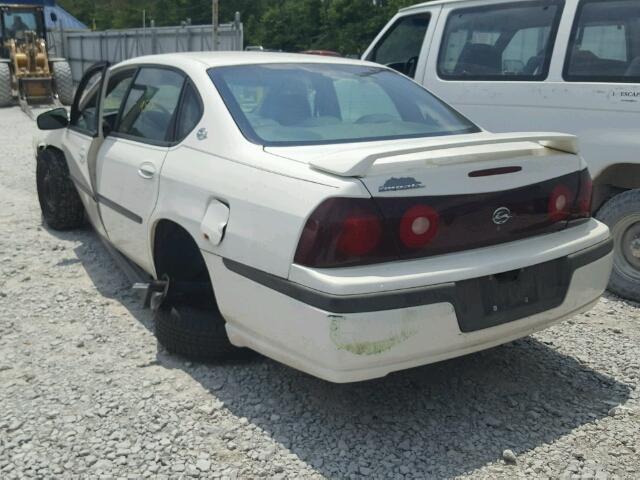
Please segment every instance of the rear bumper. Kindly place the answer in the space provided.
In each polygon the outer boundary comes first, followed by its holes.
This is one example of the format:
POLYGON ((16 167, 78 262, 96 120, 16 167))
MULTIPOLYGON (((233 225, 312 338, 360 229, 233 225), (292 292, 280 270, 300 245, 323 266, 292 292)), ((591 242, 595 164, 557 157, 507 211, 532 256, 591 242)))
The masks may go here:
POLYGON ((596 222, 581 248, 563 256, 570 268, 569 283, 564 296, 555 305, 547 305, 542 309, 521 312, 517 319, 473 331, 464 331, 461 317, 469 301, 460 294, 457 284, 470 278, 462 277, 453 281, 389 291, 374 291, 380 280, 372 279, 369 293, 342 295, 320 291, 288 281, 212 255, 206 255, 220 308, 227 321, 227 330, 233 344, 249 347, 293 367, 333 382, 351 382, 384 376, 391 372, 455 357, 495 346, 530 334, 558 321, 590 308, 606 288, 612 264, 612 246, 607 229, 596 222))

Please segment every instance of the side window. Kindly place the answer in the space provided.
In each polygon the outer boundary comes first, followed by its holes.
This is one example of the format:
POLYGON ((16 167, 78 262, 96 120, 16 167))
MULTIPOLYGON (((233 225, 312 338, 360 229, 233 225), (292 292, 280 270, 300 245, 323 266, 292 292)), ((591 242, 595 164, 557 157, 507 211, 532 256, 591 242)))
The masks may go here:
POLYGON ((616 82, 640 82, 640 3, 636 0, 583 0, 579 7, 569 43, 564 73, 565 80, 571 81, 616 82))
POLYGON ((420 14, 400 18, 395 22, 376 45, 367 58, 367 60, 379 63, 390 67, 410 77, 414 77, 416 72, 416 68, 426 33, 429 24, 430 14, 420 14))
POLYGON ((97 116, 97 101, 102 78, 102 71, 97 71, 88 78, 80 97, 76 111, 72 112, 70 126, 90 135, 95 135, 98 129, 97 116))
POLYGON ((203 111, 201 101, 197 92, 192 84, 188 82, 183 94, 183 98, 176 126, 176 139, 180 141, 186 137, 196 126, 201 119, 203 111))
POLYGON ((112 132, 114 130, 117 117, 122 103, 127 93, 136 70, 132 69, 115 75, 110 78, 108 83, 107 90, 103 106, 103 119, 110 128, 112 132))
POLYGON ((173 70, 150 67, 141 69, 134 82, 127 97, 120 121, 115 131, 120 133, 153 143, 166 142, 169 138, 173 116, 178 104, 185 76, 173 70))
POLYGON ((543 81, 547 76, 556 35, 564 4, 563 0, 546 0, 534 2, 504 4, 455 10, 451 12, 448 18, 438 59, 438 73, 441 78, 451 80, 516 80, 543 81))

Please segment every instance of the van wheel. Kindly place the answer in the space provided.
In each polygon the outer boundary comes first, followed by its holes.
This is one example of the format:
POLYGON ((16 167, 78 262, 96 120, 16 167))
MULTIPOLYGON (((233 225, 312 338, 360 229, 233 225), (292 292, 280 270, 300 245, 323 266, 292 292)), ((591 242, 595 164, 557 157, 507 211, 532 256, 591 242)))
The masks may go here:
POLYGON ((210 309, 200 308, 185 304, 179 305, 164 305, 157 310, 155 315, 156 327, 156 336, 158 340, 169 352, 197 360, 212 360, 227 359, 237 355, 242 350, 235 347, 230 343, 226 332, 224 320, 215 308, 210 309))
POLYGON ((38 197, 45 223, 54 230, 68 230, 81 227, 84 223, 84 207, 76 189, 70 177, 66 161, 62 154, 48 150, 43 150, 38 153, 36 169, 36 178, 38 197))
POLYGON ((620 296, 640 303, 640 190, 631 190, 615 196, 606 203, 597 214, 597 218, 607 224, 611 230, 615 245, 614 252, 614 266, 608 289, 620 296))

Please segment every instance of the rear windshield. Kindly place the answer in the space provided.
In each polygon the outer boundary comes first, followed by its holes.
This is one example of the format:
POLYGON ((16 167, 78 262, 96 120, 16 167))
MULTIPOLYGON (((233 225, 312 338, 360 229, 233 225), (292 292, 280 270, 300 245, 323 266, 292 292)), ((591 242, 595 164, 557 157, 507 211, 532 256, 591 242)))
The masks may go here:
POLYGON ((209 73, 234 119, 246 138, 255 143, 269 146, 282 145, 308 145, 452 135, 480 131, 475 125, 421 87, 404 77, 387 69, 369 66, 322 64, 262 64, 212 68, 209 73))

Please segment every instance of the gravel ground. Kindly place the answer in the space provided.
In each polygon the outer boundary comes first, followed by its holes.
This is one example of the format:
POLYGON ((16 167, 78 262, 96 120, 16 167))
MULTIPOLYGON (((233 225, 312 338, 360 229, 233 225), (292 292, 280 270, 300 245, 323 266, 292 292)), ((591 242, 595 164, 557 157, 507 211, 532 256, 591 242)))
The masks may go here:
POLYGON ((640 308, 609 296, 591 312, 529 338, 479 354, 391 375, 384 379, 352 385, 332 385, 260 357, 241 363, 201 365, 168 355, 154 340, 152 319, 91 230, 59 234, 42 227, 35 191, 34 162, 30 144, 34 125, 18 108, 0 110, 0 467, 0 478, 135 478, 139 477, 274 478, 640 478, 640 405, 638 394, 640 355, 640 308))

